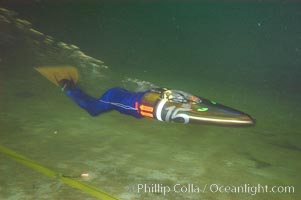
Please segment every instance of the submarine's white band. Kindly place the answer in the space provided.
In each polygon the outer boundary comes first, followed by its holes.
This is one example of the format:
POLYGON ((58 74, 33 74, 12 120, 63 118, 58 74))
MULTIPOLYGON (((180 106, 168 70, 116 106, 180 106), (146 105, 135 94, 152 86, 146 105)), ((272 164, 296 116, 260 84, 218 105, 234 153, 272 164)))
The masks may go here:
POLYGON ((159 121, 163 121, 161 116, 162 112, 162 110, 164 106, 167 101, 166 99, 162 99, 158 104, 157 108, 156 109, 156 117, 159 121))

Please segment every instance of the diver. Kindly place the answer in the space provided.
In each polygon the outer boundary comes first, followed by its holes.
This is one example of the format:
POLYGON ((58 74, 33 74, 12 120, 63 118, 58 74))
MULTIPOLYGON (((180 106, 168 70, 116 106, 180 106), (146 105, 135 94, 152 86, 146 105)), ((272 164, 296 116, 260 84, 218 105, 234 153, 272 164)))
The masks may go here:
POLYGON ((156 119, 160 121, 171 121, 181 123, 188 123, 211 124, 219 125, 242 126, 249 126, 255 124, 255 120, 247 114, 237 110, 230 108, 209 100, 191 94, 183 91, 164 88, 155 88, 142 92, 133 92, 119 87, 115 87, 107 90, 100 98, 95 98, 90 96, 80 89, 77 83, 78 79, 78 73, 76 68, 72 67, 40 67, 35 69, 38 71, 48 79, 60 87, 62 91, 81 107, 87 111, 90 115, 95 116, 108 111, 115 110, 121 113, 133 116, 137 118, 147 117, 156 119))

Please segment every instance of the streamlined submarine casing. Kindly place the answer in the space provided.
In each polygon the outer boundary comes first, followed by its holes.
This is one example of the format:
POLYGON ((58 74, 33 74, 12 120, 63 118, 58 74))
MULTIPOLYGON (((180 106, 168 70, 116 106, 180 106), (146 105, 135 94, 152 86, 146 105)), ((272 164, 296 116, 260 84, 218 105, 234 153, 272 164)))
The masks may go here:
POLYGON ((154 118, 160 121, 174 122, 179 123, 187 123, 208 124, 230 126, 250 126, 255 124, 255 120, 249 115, 245 113, 240 111, 206 99, 192 95, 188 93, 176 90, 167 90, 160 93, 154 92, 147 93, 143 98, 140 105, 140 114, 143 116, 154 118), (163 95, 167 91, 170 93, 167 97, 163 95))

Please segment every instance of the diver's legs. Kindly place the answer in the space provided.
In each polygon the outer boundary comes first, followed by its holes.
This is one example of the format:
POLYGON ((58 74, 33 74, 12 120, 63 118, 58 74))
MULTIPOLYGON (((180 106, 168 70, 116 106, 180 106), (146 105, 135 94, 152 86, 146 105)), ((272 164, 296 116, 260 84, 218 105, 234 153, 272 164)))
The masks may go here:
POLYGON ((75 102, 81 107, 87 111, 90 115, 94 116, 100 114, 100 113, 108 111, 112 109, 110 104, 107 104, 100 101, 86 94, 78 87, 74 88, 65 90, 64 93, 67 95, 75 102))

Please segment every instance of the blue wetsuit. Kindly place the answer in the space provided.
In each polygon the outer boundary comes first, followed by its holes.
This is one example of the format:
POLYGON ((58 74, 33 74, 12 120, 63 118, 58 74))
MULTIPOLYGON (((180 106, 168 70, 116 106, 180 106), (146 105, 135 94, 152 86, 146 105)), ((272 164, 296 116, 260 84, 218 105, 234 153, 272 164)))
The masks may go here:
POLYGON ((79 87, 75 87, 77 88, 65 90, 65 93, 81 107, 85 109, 90 115, 94 116, 110 110, 116 110, 122 113, 126 114, 131 115, 137 118, 141 118, 142 117, 138 109, 138 105, 145 93, 149 91, 141 92, 131 92, 127 90, 118 87, 107 90, 101 97, 97 99, 85 94, 79 87))

